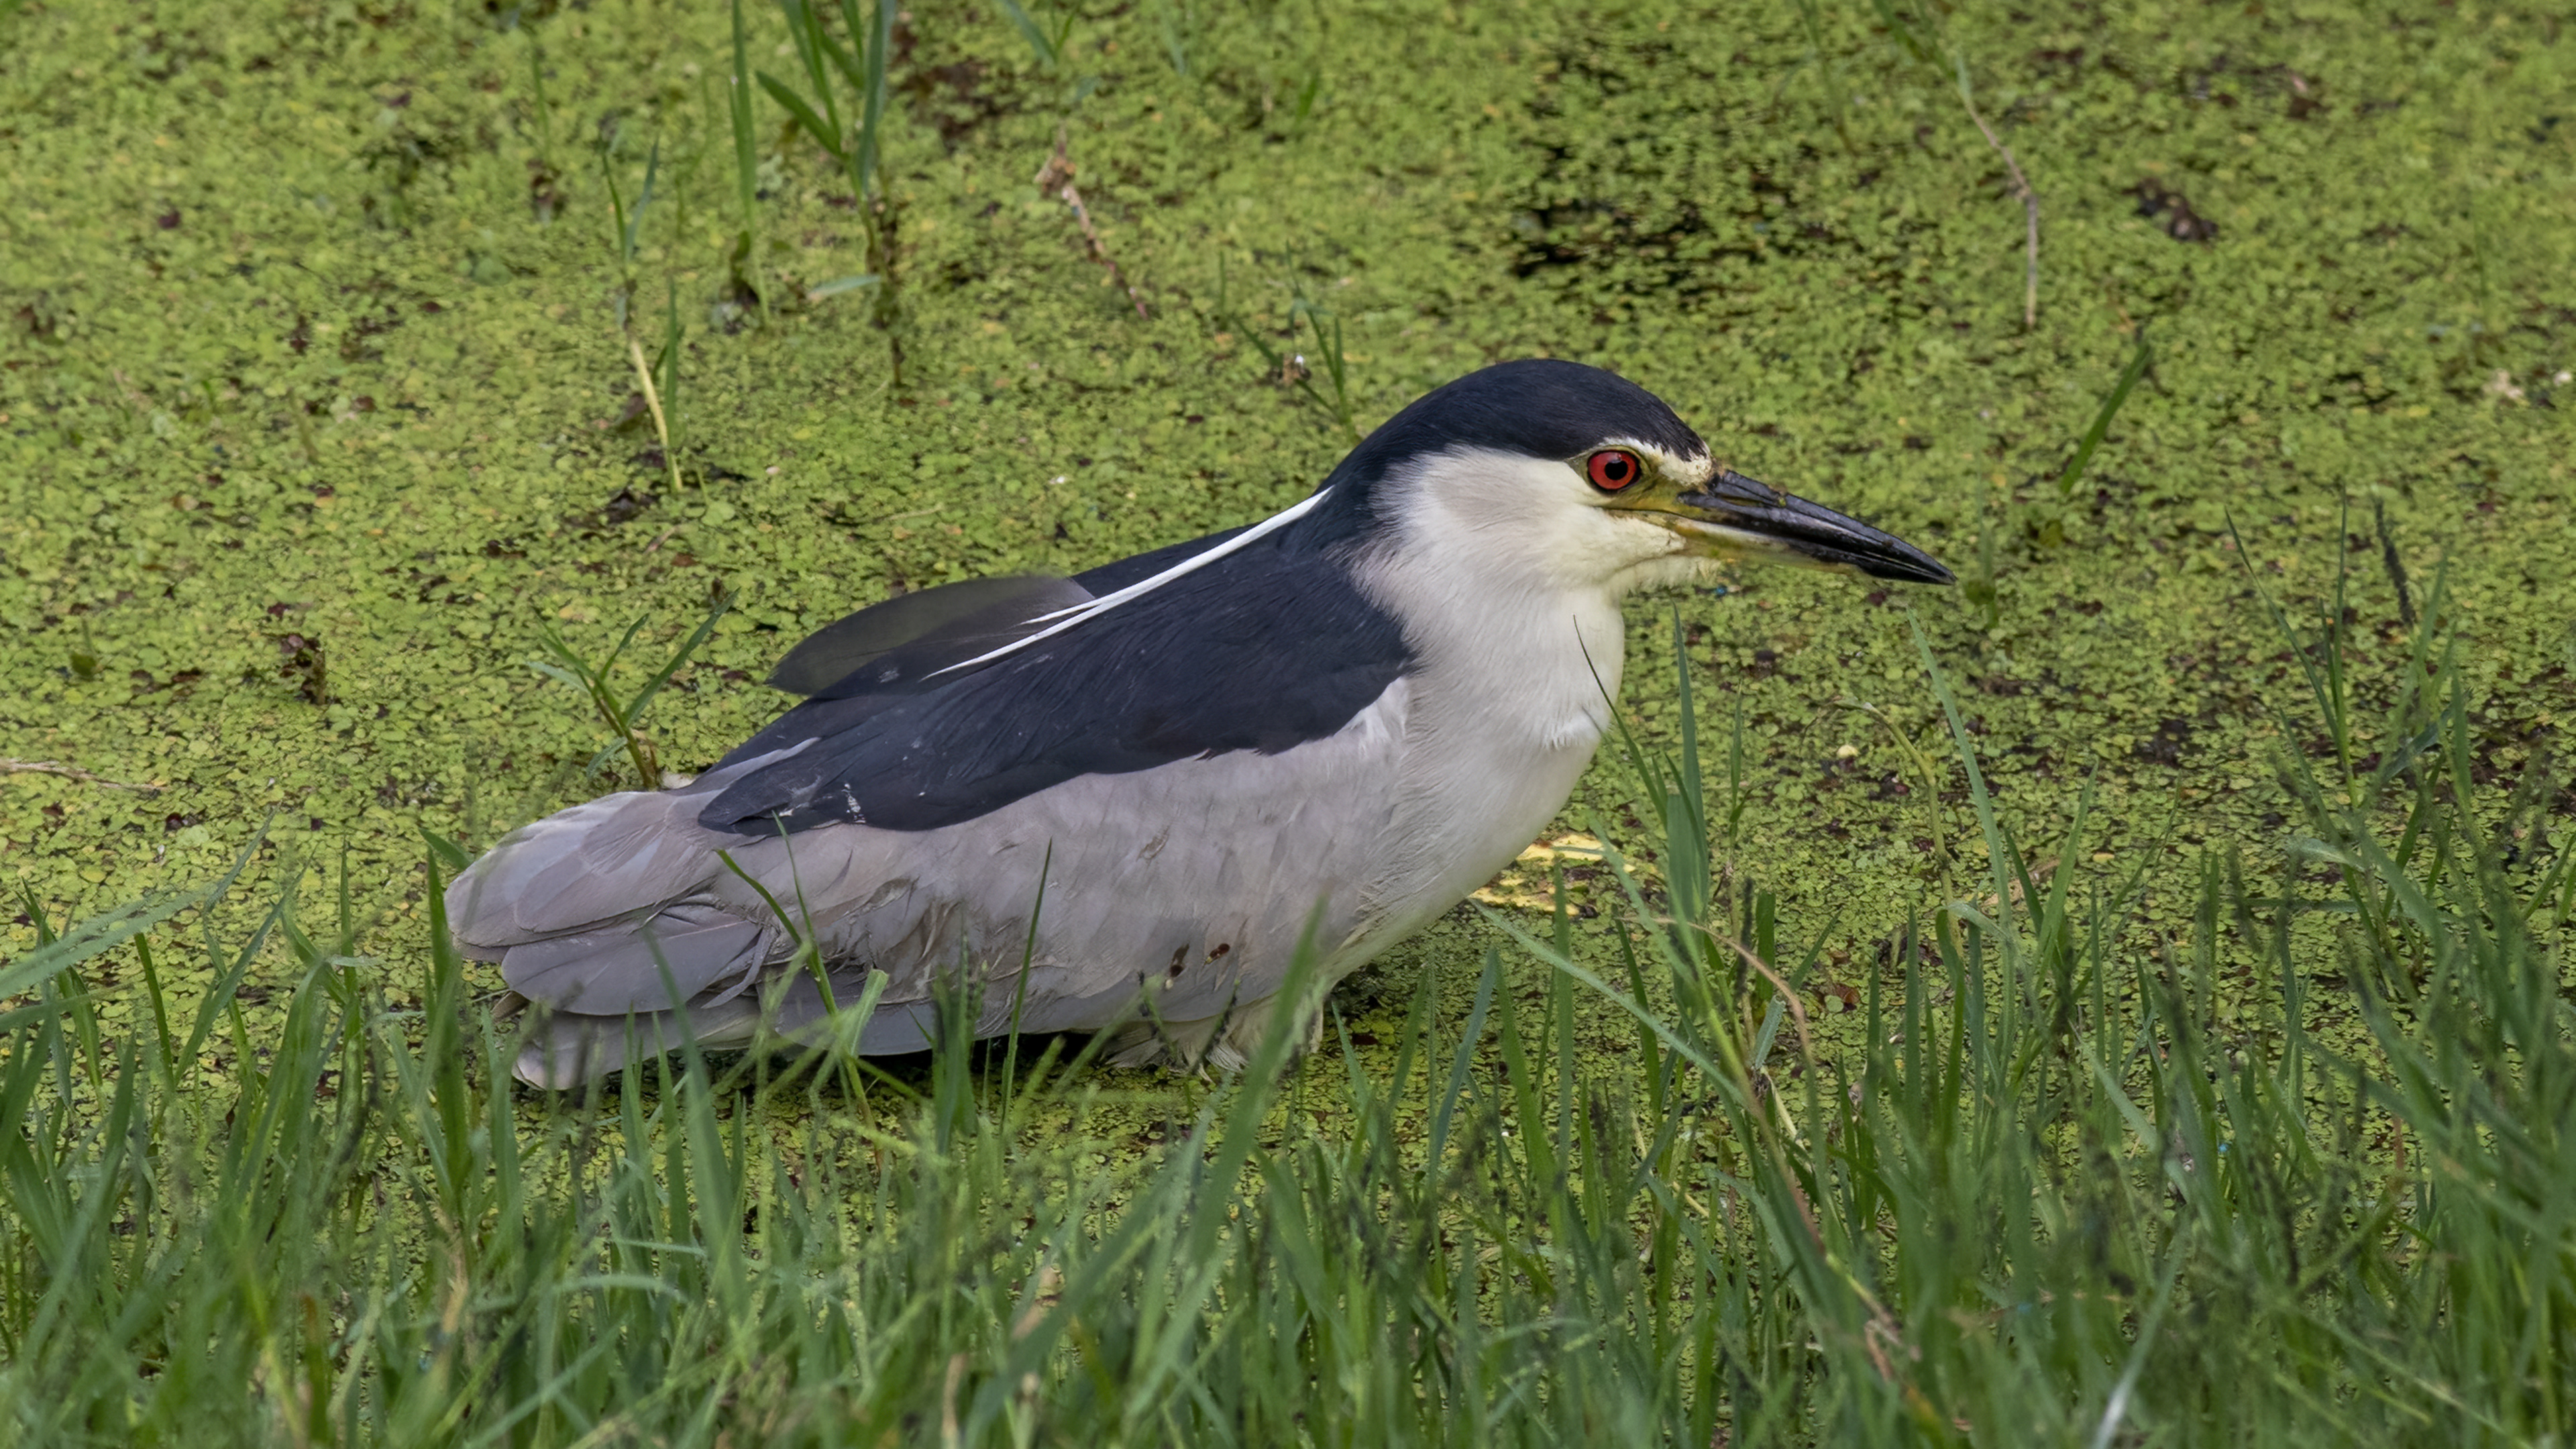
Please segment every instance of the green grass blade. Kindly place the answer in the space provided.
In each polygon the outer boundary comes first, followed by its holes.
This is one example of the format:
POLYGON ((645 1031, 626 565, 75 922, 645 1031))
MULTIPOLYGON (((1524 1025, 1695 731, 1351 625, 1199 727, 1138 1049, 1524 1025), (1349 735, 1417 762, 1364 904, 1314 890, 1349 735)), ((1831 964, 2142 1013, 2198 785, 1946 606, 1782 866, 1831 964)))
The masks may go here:
POLYGON ((822 148, 836 160, 846 160, 844 147, 833 129, 809 104, 786 85, 764 71, 756 76, 760 85, 822 148))
POLYGON ((1019 0, 996 0, 1007 20, 1027 45, 1043 70, 1052 73, 1059 67, 1061 56, 1058 38, 1039 25, 1019 0))
POLYGON ((2090 424, 2080 439, 2075 453, 2057 481, 2060 498, 2071 499, 2086 466, 2106 435, 2114 418, 2149 365, 2151 352, 2142 328, 2133 355, 2110 391, 2104 398, 2090 424))

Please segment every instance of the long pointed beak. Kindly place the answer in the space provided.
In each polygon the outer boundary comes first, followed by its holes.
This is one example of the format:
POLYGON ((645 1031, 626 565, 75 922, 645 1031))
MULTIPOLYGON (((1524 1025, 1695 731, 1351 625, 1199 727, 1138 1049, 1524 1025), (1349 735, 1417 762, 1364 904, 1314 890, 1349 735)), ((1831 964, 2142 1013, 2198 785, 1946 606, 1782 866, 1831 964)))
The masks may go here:
POLYGON ((1852 518, 1728 470, 1722 470, 1705 485, 1672 498, 1679 510, 1667 517, 1675 531, 1707 539, 1717 550, 1895 581, 1944 584, 1956 582, 1951 571, 1913 545, 1852 518))

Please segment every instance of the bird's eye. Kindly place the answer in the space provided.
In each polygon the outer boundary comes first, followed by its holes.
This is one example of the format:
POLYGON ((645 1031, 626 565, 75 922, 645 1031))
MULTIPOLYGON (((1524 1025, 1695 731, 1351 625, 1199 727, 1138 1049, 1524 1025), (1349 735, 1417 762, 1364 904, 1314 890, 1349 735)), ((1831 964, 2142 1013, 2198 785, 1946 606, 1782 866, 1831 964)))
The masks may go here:
POLYGON ((1617 492, 1629 486, 1642 476, 1643 468, 1636 454, 1623 449, 1604 449, 1592 453, 1587 460, 1586 470, 1590 483, 1604 492, 1617 492))

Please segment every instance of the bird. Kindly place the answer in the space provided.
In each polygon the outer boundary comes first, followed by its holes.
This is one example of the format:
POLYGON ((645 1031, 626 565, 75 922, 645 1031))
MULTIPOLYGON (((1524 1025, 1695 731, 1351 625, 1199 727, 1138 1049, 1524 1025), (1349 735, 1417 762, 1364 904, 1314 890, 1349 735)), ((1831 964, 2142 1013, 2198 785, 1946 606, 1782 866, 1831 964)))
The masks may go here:
POLYGON ((978 579, 901 595, 849 615, 793 647, 769 681, 803 700, 679 788, 609 794, 520 826, 457 875, 443 897, 450 934, 466 958, 496 963, 516 1005, 533 1005, 512 1070, 525 1082, 565 1090, 670 1050, 836 1043, 861 1055, 916 1053, 941 1041, 940 1009, 973 1010, 972 1033, 1108 1033, 1103 1055, 1118 1066, 1240 1070, 1268 1029, 1301 948, 1317 980, 1335 982, 1443 914, 1515 858, 1561 809, 1612 720, 1625 651, 1621 599, 1640 588, 1698 583, 1735 566, 1777 562, 1901 582, 1949 584, 1948 569, 1890 533, 1734 472, 1660 397, 1613 372, 1564 359, 1522 359, 1484 367, 1423 394, 1358 443, 1307 497, 1262 521, 1072 574, 978 579), (872 1013, 849 1028, 874 974, 872 1013))

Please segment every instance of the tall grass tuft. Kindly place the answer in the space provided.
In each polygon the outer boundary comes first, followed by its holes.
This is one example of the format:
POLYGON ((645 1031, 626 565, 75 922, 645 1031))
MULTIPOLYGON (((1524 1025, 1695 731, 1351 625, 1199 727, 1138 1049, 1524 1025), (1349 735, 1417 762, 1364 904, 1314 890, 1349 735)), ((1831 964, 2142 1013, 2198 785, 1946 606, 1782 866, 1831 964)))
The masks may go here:
POLYGON ((731 70, 727 81, 728 117, 733 150, 736 201, 739 226, 727 263, 735 299, 747 291, 759 304, 764 322, 770 316, 768 290, 760 278, 759 251, 758 173, 755 113, 746 29, 741 0, 731 0, 731 70))
MULTIPOLYGON (((2179 873, 2153 858, 2086 873, 2090 794, 2072 800, 2054 865, 2039 866, 1994 809, 1945 675, 1923 650, 1966 786, 1976 880, 1896 929, 1859 1010, 1859 1043, 1832 1050, 1804 1014, 1816 945, 1782 940, 1764 891, 1711 858, 1732 806, 1703 782, 1688 694, 1677 754, 1629 746, 1648 824, 1605 862, 1626 904, 1597 941, 1565 913, 1484 956, 1462 1016, 1424 979, 1380 1064, 1365 1064, 1337 1026, 1299 1069, 1283 1029, 1239 1080, 1174 1087, 1155 1148, 1101 1135, 1098 1078, 1044 1052, 978 1055, 957 1009, 927 1069, 895 1076, 817 1058, 682 1056, 564 1099, 518 1092, 498 1069, 512 1051, 447 946, 436 867, 423 883, 428 946, 370 955, 343 870, 335 911, 305 910, 290 877, 260 922, 231 935, 205 922, 192 971, 161 902, 69 930, 1 973, 0 1439, 27 1444, 2020 1444, 2535 1444, 2576 1431, 2576 1044, 2564 952, 2575 884, 2538 782, 2503 807, 2476 785, 2464 687, 2432 599, 2376 763, 2285 757, 2303 812, 2297 857, 2272 874, 2228 852, 2179 873), (2146 888, 2189 893, 2197 922, 2182 939, 2147 940, 2128 927, 2146 888), (283 1021, 254 1029, 237 993, 251 970, 287 975, 283 1021), (1585 1046, 1607 1009, 1625 1050, 1585 1046), (1340 1126, 1306 1109, 1332 1080, 1340 1126)), ((2335 640, 2293 638, 2327 700, 2335 640)))
POLYGON ((888 94, 887 72, 899 8, 888 0, 878 0, 863 13, 855 0, 838 0, 838 12, 849 41, 845 44, 826 26, 824 10, 812 0, 780 0, 804 84, 802 90, 764 71, 756 73, 760 85, 843 170, 863 215, 870 219, 867 273, 816 290, 820 296, 864 286, 874 289, 878 324, 891 326, 890 275, 893 242, 888 208, 878 178, 881 135, 888 94), (842 86, 848 88, 846 122, 842 86))
POLYGON ((1050 74, 1057 72, 1062 65, 1070 40, 1071 29, 1078 14, 1069 7, 1053 15, 1050 23, 1043 23, 1017 0, 997 0, 1004 16, 1029 48, 1042 70, 1050 74))
POLYGON ((665 340, 656 361, 649 361, 637 329, 636 302, 638 283, 635 266, 647 213, 655 197, 661 162, 661 147, 658 139, 649 151, 644 178, 631 209, 618 182, 611 138, 614 132, 603 132, 597 155, 611 202, 611 238, 618 265, 618 281, 611 295, 613 321, 637 379, 638 392, 650 417, 674 494, 680 489, 679 457, 668 403, 675 402, 680 339, 675 283, 669 285, 665 340))
POLYGON ((1257 327, 1234 311, 1230 303, 1228 258, 1221 250, 1218 256, 1218 285, 1210 321, 1249 342, 1263 358, 1266 372, 1277 381, 1296 386, 1311 401, 1332 415, 1337 428, 1355 442, 1360 438, 1349 388, 1348 364, 1340 318, 1308 296, 1301 283, 1292 281, 1290 306, 1286 320, 1284 348, 1274 347, 1257 327), (1297 349, 1301 321, 1314 336, 1315 362, 1297 349), (1329 395, 1315 383, 1315 364, 1321 364, 1329 395))
POLYGON ((709 612, 632 696, 623 696, 612 682, 612 672, 650 616, 638 615, 604 657, 595 660, 577 650, 550 621, 542 625, 539 638, 547 658, 530 662, 541 674, 580 691, 613 737, 590 761, 586 773, 595 775, 622 749, 637 775, 637 790, 661 789, 665 780, 657 747, 642 726, 645 712, 664 687, 711 636, 732 602, 729 594, 716 600, 709 612))

